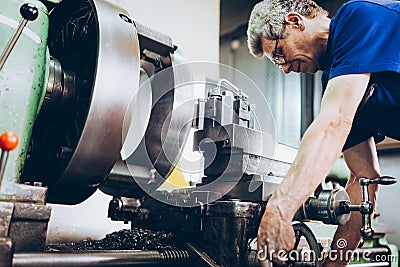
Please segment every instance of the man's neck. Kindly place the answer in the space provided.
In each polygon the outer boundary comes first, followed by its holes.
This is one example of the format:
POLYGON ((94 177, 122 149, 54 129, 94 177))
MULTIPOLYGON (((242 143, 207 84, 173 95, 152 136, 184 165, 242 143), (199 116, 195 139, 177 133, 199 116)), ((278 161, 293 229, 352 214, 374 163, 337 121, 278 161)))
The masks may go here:
POLYGON ((315 51, 317 51, 319 60, 317 61, 321 62, 321 60, 326 50, 329 36, 329 30, 331 19, 324 15, 321 15, 313 19, 312 25, 314 34, 312 44, 314 47, 315 51))
POLYGON ((323 51, 324 49, 325 51, 328 40, 329 34, 329 28, 331 20, 331 19, 323 15, 314 18, 313 23, 313 27, 315 27, 314 32, 315 32, 314 41, 315 44, 321 47, 323 47, 323 51))

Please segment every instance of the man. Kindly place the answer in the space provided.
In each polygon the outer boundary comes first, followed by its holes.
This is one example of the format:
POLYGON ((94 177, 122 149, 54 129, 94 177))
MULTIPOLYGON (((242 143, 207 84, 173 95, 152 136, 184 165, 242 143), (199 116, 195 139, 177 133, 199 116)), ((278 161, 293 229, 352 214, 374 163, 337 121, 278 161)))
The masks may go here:
MULTIPOLYGON (((332 20, 328 18, 328 13, 311 0, 266 0, 255 5, 249 20, 248 33, 248 45, 251 53, 258 58, 265 56, 287 73, 293 72, 314 73, 319 70, 323 71, 322 83, 325 89, 319 114, 304 135, 296 158, 282 183, 268 202, 258 230, 258 245, 261 250, 266 244, 269 252, 283 250, 288 251, 294 247, 294 232, 290 224, 295 213, 326 176, 342 152, 347 165, 351 172, 346 188, 352 203, 361 203, 361 190, 358 181, 360 177, 376 178, 380 176, 375 143, 382 141, 385 135, 400 140, 400 29, 400 2, 384 0, 357 0, 348 2, 342 6, 332 20)), ((339 226, 333 241, 333 249, 340 250, 335 242, 343 237, 347 242, 346 250, 355 250, 360 241, 361 215, 355 211, 346 226, 339 226)), ((344 257, 342 261, 331 262, 328 258, 324 266, 346 266, 349 260, 344 257)), ((370 200, 375 203, 378 186, 370 186, 370 200)))

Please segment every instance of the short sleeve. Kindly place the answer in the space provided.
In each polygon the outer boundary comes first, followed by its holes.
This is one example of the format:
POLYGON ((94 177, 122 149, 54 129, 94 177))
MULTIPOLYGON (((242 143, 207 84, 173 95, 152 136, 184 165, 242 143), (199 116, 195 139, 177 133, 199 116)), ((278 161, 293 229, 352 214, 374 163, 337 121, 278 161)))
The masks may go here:
POLYGON ((338 12, 336 16, 332 31, 332 63, 329 78, 331 79, 337 76, 348 74, 371 73, 375 72, 390 71, 400 72, 400 53, 394 53, 400 44, 400 32, 398 28, 400 24, 400 15, 397 11, 390 9, 385 6, 366 1, 354 1, 344 5, 338 12))

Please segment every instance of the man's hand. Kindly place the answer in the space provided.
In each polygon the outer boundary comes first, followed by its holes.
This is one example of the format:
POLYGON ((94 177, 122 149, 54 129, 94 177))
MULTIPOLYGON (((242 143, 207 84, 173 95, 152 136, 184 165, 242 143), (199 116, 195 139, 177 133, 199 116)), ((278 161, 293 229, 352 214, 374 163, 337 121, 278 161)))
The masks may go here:
POLYGON ((286 253, 292 249, 295 243, 295 238, 291 220, 291 216, 287 216, 282 212, 279 201, 271 197, 267 204, 266 209, 260 223, 257 237, 258 251, 262 251, 264 253, 259 253, 262 267, 262 259, 272 260, 278 264, 284 264, 286 255, 286 253))

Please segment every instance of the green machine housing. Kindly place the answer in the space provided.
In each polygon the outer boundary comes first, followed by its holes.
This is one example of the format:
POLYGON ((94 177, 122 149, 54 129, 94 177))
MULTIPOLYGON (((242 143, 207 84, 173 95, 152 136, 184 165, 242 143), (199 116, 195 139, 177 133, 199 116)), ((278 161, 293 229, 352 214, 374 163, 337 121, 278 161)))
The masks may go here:
MULTIPOLYGON (((4 171, 4 178, 2 182, 0 194, 0 200, 32 199, 32 195, 28 192, 31 189, 24 190, 24 186, 20 184, 20 180, 27 154, 31 138, 34 122, 37 117, 46 92, 46 85, 49 67, 50 58, 47 44, 49 21, 47 8, 41 1, 28 1, 38 8, 38 16, 36 20, 28 22, 0 72, 0 132, 11 131, 15 132, 19 137, 19 144, 17 148, 10 153, 7 164, 4 171)), ((5 48, 15 32, 22 18, 20 11, 20 7, 27 2, 27 1, 3 0, 0 12, 0 47, 5 48)), ((43 194, 39 193, 37 201, 43 200, 43 194)))

